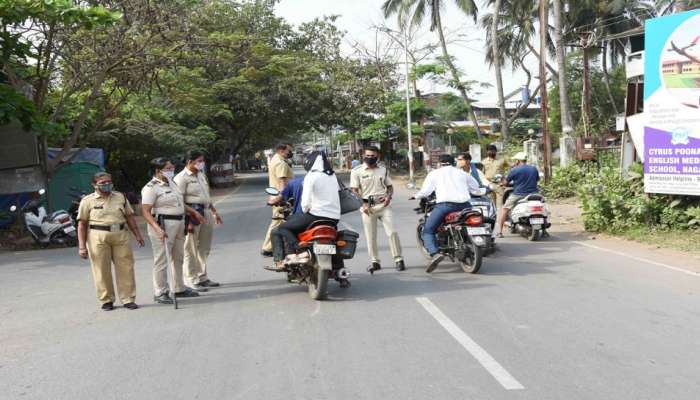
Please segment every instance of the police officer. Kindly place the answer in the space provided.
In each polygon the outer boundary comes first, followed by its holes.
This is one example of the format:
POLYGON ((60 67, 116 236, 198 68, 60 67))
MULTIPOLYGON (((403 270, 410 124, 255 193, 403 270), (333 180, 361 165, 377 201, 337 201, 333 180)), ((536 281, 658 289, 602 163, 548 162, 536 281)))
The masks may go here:
POLYGON ((405 271, 405 266, 401 252, 401 246, 398 233, 394 231, 392 219, 392 211, 390 205, 393 194, 393 185, 386 167, 378 165, 379 149, 371 145, 364 150, 364 163, 355 168, 351 171, 350 188, 363 198, 362 218, 371 264, 367 270, 371 273, 381 269, 381 265, 378 252, 377 237, 377 221, 382 222, 385 232, 389 239, 391 252, 397 271, 405 271))
POLYGON ((497 147, 492 144, 487 146, 487 157, 481 161, 484 166, 484 174, 487 182, 482 182, 488 186, 491 191, 491 195, 496 205, 497 209, 501 209, 503 205, 504 191, 504 187, 500 185, 502 183, 495 180, 495 175, 500 175, 505 176, 506 171, 509 167, 508 163, 505 159, 497 158, 497 147))
POLYGON ((209 279, 206 266, 211 247, 214 224, 220 225, 222 221, 211 201, 209 185, 205 173, 205 167, 204 154, 198 150, 188 151, 186 167, 174 177, 174 181, 183 195, 186 204, 198 212, 204 219, 204 223, 189 219, 185 242, 184 265, 186 283, 199 291, 205 291, 210 287, 216 287, 221 285, 209 279))
POLYGON ((134 257, 130 244, 130 237, 126 230, 127 225, 135 237, 140 247, 144 247, 144 241, 133 216, 134 212, 125 195, 119 192, 113 191, 112 177, 109 173, 101 172, 94 175, 92 181, 95 192, 84 197, 79 206, 78 221, 79 256, 84 259, 90 259, 98 299, 102 304, 102 310, 109 311, 114 309, 115 296, 112 275, 112 262, 114 266, 118 296, 125 308, 133 310, 138 308, 135 299, 134 257))
MULTIPOLYGON (((285 189, 288 183, 294 176, 290 163, 293 156, 293 145, 286 143, 281 143, 276 146, 276 153, 272 158, 268 166, 269 182, 269 186, 277 189, 281 192, 285 189)), ((262 246, 261 253, 264 257, 273 257, 271 235, 272 230, 276 228, 284 222, 284 215, 281 207, 272 206, 272 219, 267 232, 262 246)))
POLYGON ((176 297, 198 297, 198 293, 186 287, 183 278, 183 255, 185 238, 184 223, 186 211, 201 224, 206 222, 204 218, 190 207, 185 205, 183 196, 173 181, 175 167, 167 158, 157 158, 151 161, 151 167, 154 171, 153 179, 142 188, 142 214, 148 224, 147 229, 152 246, 154 258, 153 278, 154 292, 154 301, 161 304, 172 304, 171 289, 176 297), (174 287, 169 289, 167 276, 174 271, 174 287), (169 260, 166 251, 166 246, 170 256, 169 260))

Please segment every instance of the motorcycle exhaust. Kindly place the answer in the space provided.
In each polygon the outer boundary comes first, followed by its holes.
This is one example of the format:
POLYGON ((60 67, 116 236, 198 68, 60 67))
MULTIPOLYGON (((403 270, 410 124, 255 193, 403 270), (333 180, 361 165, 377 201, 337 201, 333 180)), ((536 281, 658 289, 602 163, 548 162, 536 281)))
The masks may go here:
POLYGON ((344 268, 341 268, 337 273, 339 278, 342 279, 348 279, 350 276, 351 275, 349 271, 344 268))

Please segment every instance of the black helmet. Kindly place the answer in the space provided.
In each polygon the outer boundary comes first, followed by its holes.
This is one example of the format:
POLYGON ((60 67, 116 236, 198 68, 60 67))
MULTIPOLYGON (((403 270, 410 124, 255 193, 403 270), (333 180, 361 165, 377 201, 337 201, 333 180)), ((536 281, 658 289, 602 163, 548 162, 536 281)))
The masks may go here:
POLYGON ((439 163, 442 165, 454 165, 454 158, 452 155, 448 154, 441 154, 439 158, 439 163))

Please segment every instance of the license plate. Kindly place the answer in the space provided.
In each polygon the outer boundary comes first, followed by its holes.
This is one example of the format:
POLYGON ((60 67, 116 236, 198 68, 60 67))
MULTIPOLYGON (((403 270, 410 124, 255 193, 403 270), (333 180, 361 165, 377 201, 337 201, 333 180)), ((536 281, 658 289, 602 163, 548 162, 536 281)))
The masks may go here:
POLYGON ((544 218, 531 218, 530 220, 530 224, 533 225, 543 225, 544 223, 544 218))
POLYGON ((314 249, 314 254, 325 255, 335 255, 336 253, 336 246, 334 245, 318 244, 314 244, 313 250, 314 249))
POLYGON ((481 235, 488 235, 489 233, 487 228, 485 227, 469 227, 468 226, 467 231, 470 236, 481 235))
POLYGON ((72 226, 67 226, 69 227, 64 227, 64 232, 66 233, 70 233, 75 231, 76 229, 72 226))

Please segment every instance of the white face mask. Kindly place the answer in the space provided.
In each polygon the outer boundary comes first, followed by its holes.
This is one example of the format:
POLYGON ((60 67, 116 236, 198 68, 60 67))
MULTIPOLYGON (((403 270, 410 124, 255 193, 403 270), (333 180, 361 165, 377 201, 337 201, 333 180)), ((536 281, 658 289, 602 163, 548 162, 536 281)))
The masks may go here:
POLYGON ((203 171, 205 167, 205 163, 206 162, 202 161, 195 164, 195 168, 199 171, 203 171))
POLYGON ((166 171, 162 171, 161 174, 166 178, 169 180, 172 180, 174 177, 174 171, 170 170, 166 171))

